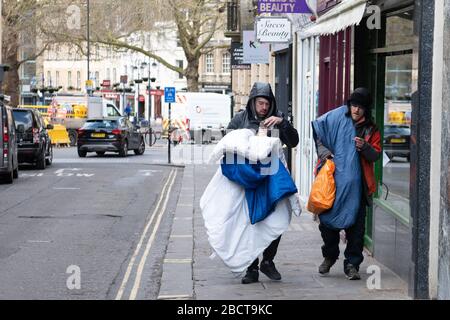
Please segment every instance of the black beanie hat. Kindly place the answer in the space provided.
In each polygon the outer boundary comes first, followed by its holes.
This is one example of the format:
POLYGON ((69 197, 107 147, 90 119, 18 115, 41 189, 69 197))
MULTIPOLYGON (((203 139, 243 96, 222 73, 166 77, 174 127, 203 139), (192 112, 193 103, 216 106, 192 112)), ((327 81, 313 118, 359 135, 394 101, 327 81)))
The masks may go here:
POLYGON ((372 108, 372 98, 370 93, 369 90, 363 87, 362 87, 355 89, 351 95, 348 101, 348 106, 355 105, 361 106, 367 110, 372 108))

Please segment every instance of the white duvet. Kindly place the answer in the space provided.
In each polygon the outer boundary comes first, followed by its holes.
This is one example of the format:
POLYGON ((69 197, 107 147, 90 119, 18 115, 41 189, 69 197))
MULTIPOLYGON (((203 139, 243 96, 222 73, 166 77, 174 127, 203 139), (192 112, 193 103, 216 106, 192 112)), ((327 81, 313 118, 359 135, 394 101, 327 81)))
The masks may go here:
MULTIPOLYGON (((302 212, 296 195, 281 200, 274 211, 265 219, 253 225, 250 222, 248 208, 245 196, 245 189, 223 176, 220 167, 205 190, 200 200, 200 206, 207 231, 209 242, 214 251, 233 272, 243 272, 269 245, 273 241, 287 230, 291 219, 291 211, 298 215, 302 212)), ((255 136, 253 131, 245 129, 231 131, 218 143, 210 157, 210 161, 216 162, 222 158, 224 151, 237 153, 251 160, 264 160, 271 154, 279 154, 281 160, 285 163, 280 140, 276 138, 262 137, 255 136)))

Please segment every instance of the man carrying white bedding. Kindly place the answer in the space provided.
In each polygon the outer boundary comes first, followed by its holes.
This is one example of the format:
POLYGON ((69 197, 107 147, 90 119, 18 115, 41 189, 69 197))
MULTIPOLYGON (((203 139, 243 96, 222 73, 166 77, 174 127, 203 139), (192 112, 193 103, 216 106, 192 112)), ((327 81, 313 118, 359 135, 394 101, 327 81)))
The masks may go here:
MULTIPOLYGON (((236 129, 252 129, 256 131, 260 128, 261 121, 266 128, 278 130, 280 140, 290 148, 297 146, 299 139, 298 132, 284 117, 283 113, 278 111, 275 98, 269 83, 255 82, 250 93, 248 102, 245 111, 238 113, 230 122, 227 129, 231 130, 236 129)), ((259 259, 257 258, 248 268, 246 274, 242 280, 243 284, 258 282, 259 276, 258 268, 268 277, 273 280, 281 280, 281 275, 277 270, 273 261, 274 260, 281 237, 280 236, 271 243, 263 252, 263 258, 259 267, 259 259)))

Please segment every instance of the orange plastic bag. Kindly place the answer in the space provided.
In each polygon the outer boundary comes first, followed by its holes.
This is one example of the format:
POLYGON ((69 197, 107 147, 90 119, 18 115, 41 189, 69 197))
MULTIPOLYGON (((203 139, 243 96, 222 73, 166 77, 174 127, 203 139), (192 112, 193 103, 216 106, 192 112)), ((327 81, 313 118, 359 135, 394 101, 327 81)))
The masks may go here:
POLYGON ((336 187, 334 178, 335 166, 334 162, 328 159, 324 165, 319 172, 312 186, 307 206, 307 210, 315 214, 320 214, 332 208, 335 199, 336 193, 336 187))

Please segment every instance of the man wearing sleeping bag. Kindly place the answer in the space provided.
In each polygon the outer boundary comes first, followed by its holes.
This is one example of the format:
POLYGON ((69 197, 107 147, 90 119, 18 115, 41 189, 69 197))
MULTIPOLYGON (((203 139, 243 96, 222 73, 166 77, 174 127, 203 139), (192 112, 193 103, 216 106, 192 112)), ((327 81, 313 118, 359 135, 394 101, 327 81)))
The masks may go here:
POLYGON ((324 259, 318 270, 321 275, 327 275, 339 256, 340 230, 345 230, 347 242, 345 251, 344 272, 349 280, 360 280, 359 267, 363 260, 363 255, 366 207, 372 205, 371 195, 376 191, 373 163, 381 157, 381 135, 371 117, 372 101, 369 91, 365 88, 357 88, 351 95, 346 105, 333 110, 322 116, 312 123, 318 156, 320 163, 324 163, 328 158, 332 158, 336 166, 334 178, 336 183, 336 198, 332 208, 328 211, 319 215, 320 223, 319 228, 323 241, 322 252, 324 259))
MULTIPOLYGON (((290 148, 297 146, 299 139, 297 131, 284 117, 283 113, 278 111, 275 98, 271 88, 270 84, 266 83, 256 82, 252 87, 247 104, 246 110, 235 115, 228 125, 228 130, 241 129, 251 129, 257 132, 262 122, 263 127, 278 129, 280 141, 290 148)), ((275 267, 273 260, 276 255, 281 236, 272 242, 269 246, 263 253, 263 258, 259 267, 261 271, 272 280, 281 280, 281 276, 275 267)), ((259 262, 258 257, 248 268, 246 274, 242 280, 242 284, 247 284, 257 282, 259 277, 258 266, 259 262)))

